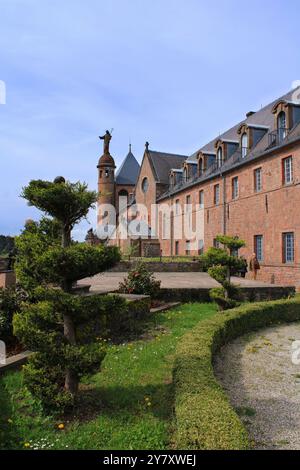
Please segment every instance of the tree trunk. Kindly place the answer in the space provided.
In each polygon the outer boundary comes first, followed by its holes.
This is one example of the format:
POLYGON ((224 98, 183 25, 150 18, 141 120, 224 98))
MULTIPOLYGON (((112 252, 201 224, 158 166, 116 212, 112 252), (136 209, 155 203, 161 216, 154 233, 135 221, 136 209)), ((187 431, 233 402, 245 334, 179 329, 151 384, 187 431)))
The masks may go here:
POLYGON ((62 247, 65 248, 69 246, 70 246, 71 240, 71 232, 70 228, 65 226, 64 228, 63 226, 62 239, 62 247))
MULTIPOLYGON (((77 375, 71 368, 67 368, 65 378, 65 390, 69 391, 73 396, 77 395, 79 380, 77 375)), ((64 335, 68 341, 72 345, 76 345, 76 333, 74 325, 72 318, 68 315, 63 315, 64 325, 64 335)), ((66 248, 70 246, 71 240, 71 232, 69 227, 64 227, 62 237, 62 247, 66 248)), ((72 284, 66 279, 63 284, 63 288, 65 292, 71 292, 72 284)))

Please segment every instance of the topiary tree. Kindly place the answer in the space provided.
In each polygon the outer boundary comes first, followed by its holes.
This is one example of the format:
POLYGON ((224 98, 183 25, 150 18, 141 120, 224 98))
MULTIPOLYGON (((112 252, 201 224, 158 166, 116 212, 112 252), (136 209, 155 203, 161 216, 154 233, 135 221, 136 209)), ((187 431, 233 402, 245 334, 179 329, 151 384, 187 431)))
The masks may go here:
POLYGON ((39 258, 52 247, 59 247, 61 244, 61 239, 62 235, 61 224, 57 221, 59 220, 42 217, 40 221, 38 222, 31 220, 26 221, 24 229, 21 234, 15 238, 16 252, 17 252, 14 267, 17 275, 18 283, 26 292, 32 296, 34 293, 34 289, 43 283, 44 281, 40 268, 39 258))
POLYGON ((213 300, 217 302, 220 308, 224 310, 230 308, 235 307, 237 303, 234 298, 237 294, 237 289, 231 282, 231 272, 242 269, 244 265, 244 259, 238 256, 238 250, 245 246, 245 242, 237 237, 233 237, 225 235, 218 235, 216 238, 217 242, 224 246, 221 248, 211 247, 201 258, 204 263, 208 268, 209 275, 222 285, 222 288, 211 289, 210 293, 213 300))
POLYGON ((80 376, 98 369, 105 354, 105 347, 95 339, 101 324, 104 329, 105 317, 102 303, 98 296, 79 296, 74 294, 73 285, 77 280, 94 275, 113 266, 121 258, 118 249, 101 245, 94 247, 84 244, 71 242, 71 233, 74 226, 83 218, 87 216, 89 210, 97 200, 97 193, 88 190, 86 184, 66 182, 63 178, 57 178, 54 182, 34 180, 24 189, 22 195, 26 200, 52 218, 52 225, 58 225, 59 231, 49 238, 49 234, 41 234, 41 225, 30 228, 18 244, 19 251, 17 263, 18 269, 25 281, 28 274, 29 259, 28 242, 33 236, 38 246, 34 259, 34 283, 39 282, 43 287, 35 290, 36 304, 26 304, 21 313, 14 315, 14 332, 27 347, 36 352, 24 370, 25 381, 30 391, 40 398, 44 405, 63 409, 74 403, 77 394, 80 376), (58 233, 60 233, 60 246, 57 242, 58 233), (98 328, 91 328, 97 321, 98 328), (89 331, 86 336, 83 331, 89 331))

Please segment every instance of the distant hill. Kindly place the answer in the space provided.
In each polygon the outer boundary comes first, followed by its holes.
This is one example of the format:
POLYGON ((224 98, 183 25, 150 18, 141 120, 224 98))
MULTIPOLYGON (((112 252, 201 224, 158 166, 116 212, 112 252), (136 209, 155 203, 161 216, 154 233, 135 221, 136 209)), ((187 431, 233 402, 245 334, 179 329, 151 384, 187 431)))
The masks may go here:
POLYGON ((4 256, 8 255, 10 251, 14 248, 14 238, 9 236, 0 235, 0 256, 4 256))

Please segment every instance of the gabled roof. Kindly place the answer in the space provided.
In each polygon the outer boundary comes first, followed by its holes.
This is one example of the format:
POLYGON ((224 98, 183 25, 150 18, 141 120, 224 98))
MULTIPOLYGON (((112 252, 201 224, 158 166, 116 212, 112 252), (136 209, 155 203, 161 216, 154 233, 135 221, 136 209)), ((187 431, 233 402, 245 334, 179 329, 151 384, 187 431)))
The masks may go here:
POLYGON ((180 169, 185 160, 188 158, 187 156, 160 152, 149 150, 148 153, 149 159, 152 165, 154 173, 155 179, 158 182, 164 184, 169 184, 169 174, 172 169, 180 169))
POLYGON ((137 181, 138 175, 140 170, 140 166, 136 159, 132 153, 130 148, 129 152, 116 174, 116 182, 117 184, 128 185, 135 185, 137 181))

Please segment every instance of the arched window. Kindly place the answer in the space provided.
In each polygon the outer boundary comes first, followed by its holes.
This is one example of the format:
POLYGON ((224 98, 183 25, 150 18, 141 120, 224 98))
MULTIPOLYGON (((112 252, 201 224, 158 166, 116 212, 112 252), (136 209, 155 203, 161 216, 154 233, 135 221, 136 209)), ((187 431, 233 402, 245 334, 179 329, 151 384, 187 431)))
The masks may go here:
POLYGON ((145 177, 142 182, 142 190, 145 194, 148 190, 149 186, 148 178, 146 177, 145 177))
POLYGON ((217 153, 217 168, 221 167, 222 163, 222 159, 223 155, 222 149, 223 148, 219 147, 217 153))
POLYGON ((278 137, 279 143, 282 142, 285 138, 287 134, 287 133, 286 115, 284 111, 282 111, 278 114, 277 121, 278 137))
POLYGON ((246 132, 244 133, 243 134, 241 140, 241 150, 242 158, 245 158, 248 152, 248 136, 246 132))

